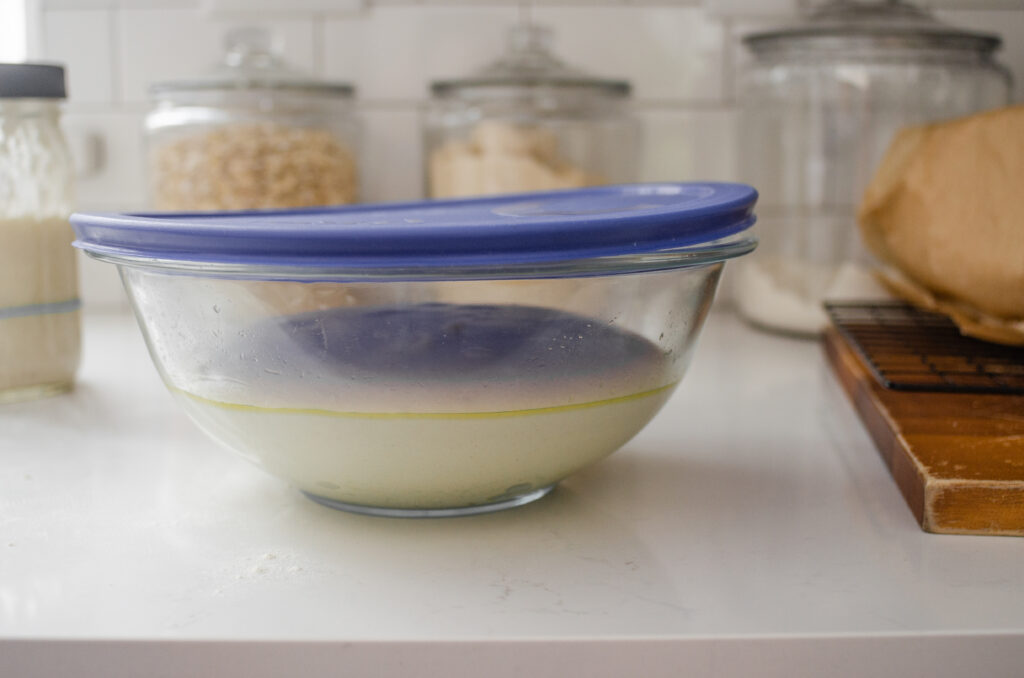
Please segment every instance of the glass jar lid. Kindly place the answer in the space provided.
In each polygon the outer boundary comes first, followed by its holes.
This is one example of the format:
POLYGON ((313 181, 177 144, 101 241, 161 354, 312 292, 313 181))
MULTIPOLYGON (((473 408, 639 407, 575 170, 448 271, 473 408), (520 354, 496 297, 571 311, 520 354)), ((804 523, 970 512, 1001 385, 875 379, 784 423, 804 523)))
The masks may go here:
POLYGON ((1001 45, 1001 39, 996 35, 966 31, 939 21, 929 12, 900 0, 831 0, 813 12, 800 24, 776 30, 752 34, 745 37, 742 41, 755 52, 792 48, 819 50, 841 49, 857 46, 900 49, 965 50, 991 54, 1001 45))
POLYGON ((553 30, 532 24, 521 24, 511 28, 508 33, 505 53, 495 61, 468 77, 433 81, 430 91, 439 96, 448 95, 465 89, 502 87, 517 88, 552 87, 594 89, 611 96, 624 97, 630 95, 631 85, 626 81, 596 77, 565 63, 552 52, 553 30))
POLYGON ((246 27, 230 30, 224 40, 225 51, 223 60, 205 75, 196 78, 156 83, 150 87, 150 94, 155 97, 185 93, 219 91, 284 91, 315 95, 339 97, 352 97, 355 89, 348 83, 319 80, 292 67, 282 59, 269 32, 263 28, 246 27))

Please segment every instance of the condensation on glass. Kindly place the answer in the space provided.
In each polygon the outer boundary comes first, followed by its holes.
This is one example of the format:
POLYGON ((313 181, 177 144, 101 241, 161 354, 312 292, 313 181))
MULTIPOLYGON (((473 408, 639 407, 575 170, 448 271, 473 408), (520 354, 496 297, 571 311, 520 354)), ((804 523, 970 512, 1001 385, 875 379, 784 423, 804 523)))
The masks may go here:
POLYGON ((0 64, 0 402, 11 402, 56 394, 72 388, 80 354, 80 323, 76 255, 71 245, 74 236, 68 222, 73 200, 73 167, 60 124, 60 104, 65 97, 64 68, 48 64, 0 64))
POLYGON ((997 36, 968 32, 939 22, 928 13, 902 2, 838 2, 826 3, 796 27, 748 36, 743 41, 754 57, 741 82, 740 166, 744 180, 755 185, 761 194, 758 231, 762 242, 756 255, 738 266, 735 293, 741 314, 760 327, 814 336, 828 323, 821 302, 828 298, 863 298, 878 294, 855 224, 855 211, 865 188, 895 133, 904 126, 957 117, 1008 104, 1011 86, 1009 72, 993 59, 1001 41, 997 36))
POLYGON ((511 27, 505 52, 499 59, 469 77, 432 82, 432 97, 424 125, 426 191, 429 197, 444 198, 560 189, 636 181, 638 170, 639 126, 628 110, 631 88, 628 82, 595 77, 565 64, 552 52, 553 32, 530 23, 511 27))

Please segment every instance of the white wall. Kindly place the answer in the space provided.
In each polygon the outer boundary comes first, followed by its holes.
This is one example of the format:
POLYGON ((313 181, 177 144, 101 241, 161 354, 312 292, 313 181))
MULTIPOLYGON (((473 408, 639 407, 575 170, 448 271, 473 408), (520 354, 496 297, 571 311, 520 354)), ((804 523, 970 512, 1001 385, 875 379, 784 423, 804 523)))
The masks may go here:
MULTIPOLYGON (((29 0, 29 49, 32 57, 62 61, 68 65, 70 97, 64 120, 79 155, 85 155, 84 137, 93 135, 100 140, 102 167, 79 181, 79 207, 84 210, 136 209, 143 205, 141 121, 147 108, 145 89, 150 81, 196 75, 219 58, 223 32, 236 25, 264 25, 285 39, 287 58, 304 69, 328 78, 350 80, 357 86, 367 134, 363 195, 369 201, 419 198, 421 158, 418 121, 430 79, 462 75, 496 57, 505 28, 524 13, 556 29, 559 51, 566 59, 595 73, 629 79, 634 83, 637 112, 646 125, 644 180, 734 179, 736 174, 735 121, 735 81, 745 56, 737 41, 743 33, 789 21, 804 0, 451 0, 29 0)), ((930 3, 951 24, 1001 33, 1006 43, 1001 59, 1015 71, 1019 90, 1024 77, 1024 0, 945 0, 930 3)), ((110 267, 83 261, 83 297, 90 304, 118 303, 122 293, 110 267)))

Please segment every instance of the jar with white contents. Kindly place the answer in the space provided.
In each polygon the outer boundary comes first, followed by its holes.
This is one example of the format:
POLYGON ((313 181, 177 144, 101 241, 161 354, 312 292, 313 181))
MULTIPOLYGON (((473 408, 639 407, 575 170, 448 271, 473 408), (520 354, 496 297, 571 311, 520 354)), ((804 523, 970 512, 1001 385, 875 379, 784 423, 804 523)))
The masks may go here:
POLYGON ((862 245, 856 225, 857 205, 895 134, 904 127, 953 118, 1008 104, 1011 88, 1010 73, 993 58, 1001 38, 946 25, 925 10, 899 0, 831 0, 818 6, 804 21, 790 27, 749 35, 743 39, 754 60, 741 77, 739 147, 742 151, 741 178, 758 187, 761 197, 758 254, 736 268, 736 297, 741 314, 760 328, 815 337, 829 324, 822 302, 826 300, 864 300, 886 295, 870 275, 873 263, 862 245))
POLYGON ((626 81, 596 77, 567 65, 552 52, 553 32, 537 25, 517 25, 509 31, 506 51, 497 61, 467 77, 435 81, 431 87, 432 99, 425 118, 424 135, 426 152, 425 181, 429 198, 446 198, 563 189, 637 181, 639 126, 628 110, 631 85, 626 81))
POLYGON ((61 393, 72 387, 80 353, 80 326, 76 258, 71 243, 74 237, 68 221, 73 201, 73 168, 66 143, 59 125, 60 103, 65 97, 64 69, 54 64, 0 64, 0 402, 12 402, 61 393))

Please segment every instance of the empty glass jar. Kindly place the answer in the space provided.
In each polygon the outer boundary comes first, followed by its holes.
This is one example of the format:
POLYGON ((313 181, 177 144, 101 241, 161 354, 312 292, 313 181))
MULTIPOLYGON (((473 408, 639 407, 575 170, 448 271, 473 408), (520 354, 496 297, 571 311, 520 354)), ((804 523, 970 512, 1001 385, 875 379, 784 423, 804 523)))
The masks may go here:
POLYGON ((146 120, 150 203, 155 209, 177 211, 279 208, 352 203, 358 198, 357 152, 358 125, 352 109, 353 89, 349 84, 319 81, 290 68, 277 54, 269 34, 261 29, 244 28, 227 34, 224 62, 203 78, 154 84, 150 91, 154 105, 146 120))
POLYGON ((737 268, 736 295, 740 313, 759 326, 787 332, 815 335, 827 322, 822 303, 824 299, 869 297, 877 294, 855 223, 856 206, 895 132, 904 126, 960 116, 1008 104, 1011 85, 1009 72, 992 59, 1001 42, 997 36, 964 31, 942 23, 927 13, 903 2, 848 1, 827 2, 800 24, 788 29, 750 35, 743 40, 755 57, 742 82, 740 130, 743 178, 761 191, 758 252, 737 268))
POLYGON ((468 77, 432 82, 432 102, 425 120, 426 186, 430 198, 457 197, 555 189, 637 181, 638 164, 638 126, 627 110, 631 88, 628 82, 595 77, 567 66, 551 52, 552 31, 533 25, 519 25, 510 29, 506 53, 492 64, 468 77))

